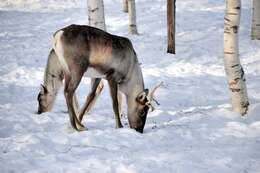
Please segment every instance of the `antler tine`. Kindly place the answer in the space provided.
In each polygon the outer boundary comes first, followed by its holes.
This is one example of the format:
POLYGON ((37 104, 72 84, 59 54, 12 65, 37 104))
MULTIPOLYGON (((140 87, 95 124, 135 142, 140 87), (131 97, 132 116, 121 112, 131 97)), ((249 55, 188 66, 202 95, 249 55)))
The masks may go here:
POLYGON ((149 98, 150 96, 152 98, 156 90, 163 85, 163 81, 162 81, 156 85, 155 86, 151 91, 149 94, 149 98))
POLYGON ((152 111, 156 110, 155 109, 155 108, 152 104, 151 102, 154 102, 158 105, 160 105, 158 101, 154 98, 154 94, 157 89, 163 85, 163 81, 160 82, 156 85, 155 86, 151 91, 149 94, 149 98, 152 111))

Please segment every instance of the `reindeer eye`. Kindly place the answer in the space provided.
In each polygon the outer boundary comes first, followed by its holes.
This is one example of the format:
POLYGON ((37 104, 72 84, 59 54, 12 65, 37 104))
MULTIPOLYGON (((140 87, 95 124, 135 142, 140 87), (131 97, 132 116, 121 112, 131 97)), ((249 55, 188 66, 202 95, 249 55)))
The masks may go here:
POLYGON ((144 110, 140 110, 142 111, 139 111, 140 116, 144 116, 145 115, 145 111, 144 110))
POLYGON ((147 113, 149 109, 149 106, 143 106, 145 107, 141 110, 140 110, 139 114, 141 115, 139 116, 145 116, 147 113))
POLYGON ((140 109, 139 114, 141 117, 146 115, 149 109, 149 108, 150 107, 146 106, 141 110, 140 109))
POLYGON ((42 96, 45 94, 39 93, 37 99, 40 103, 42 100, 42 96))
POLYGON ((39 92, 37 99, 39 102, 41 99, 41 94, 39 92))

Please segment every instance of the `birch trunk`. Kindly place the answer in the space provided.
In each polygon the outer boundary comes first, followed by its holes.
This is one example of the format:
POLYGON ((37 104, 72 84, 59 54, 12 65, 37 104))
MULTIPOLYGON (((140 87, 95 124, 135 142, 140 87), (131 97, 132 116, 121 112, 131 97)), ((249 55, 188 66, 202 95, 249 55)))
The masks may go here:
POLYGON ((128 11, 128 0, 123 0, 122 4, 123 2, 123 12, 127 13, 128 11))
POLYGON ((248 99, 244 73, 243 69, 240 63, 239 56, 238 58, 239 52, 239 44, 238 35, 240 19, 241 0, 226 0, 226 13, 224 19, 224 59, 225 69, 227 77, 229 88, 231 92, 232 102, 233 111, 241 113, 242 115, 246 114, 248 109, 249 103, 248 99))
POLYGON ((88 17, 89 25, 103 30, 106 30, 105 24, 104 9, 104 5, 103 0, 87 0, 88 10, 88 17))
POLYGON ((135 4, 135 0, 127 0, 128 2, 128 8, 129 24, 129 32, 132 34, 138 34, 137 30, 136 17, 136 11, 135 4))
POLYGON ((167 0, 167 32, 168 44, 167 53, 170 53, 175 54, 175 16, 176 12, 175 11, 176 7, 175 3, 176 5, 176 0, 167 0))
POLYGON ((260 0, 253 0, 252 5, 253 6, 252 11, 252 21, 251 36, 252 40, 260 40, 260 0))
MULTIPOLYGON (((106 31, 105 19, 104 12, 104 5, 103 0, 87 0, 88 12, 88 18, 89 24, 90 26, 98 28, 103 30, 106 31)), ((94 99, 86 110, 85 113, 90 111, 89 110, 92 108, 96 101, 99 96, 100 95, 104 85, 103 82, 103 81, 100 82, 95 94, 96 94, 95 98, 94 99)), ((93 82, 93 78, 91 81, 91 83, 93 82)), ((92 86, 92 84, 90 85, 92 86)))

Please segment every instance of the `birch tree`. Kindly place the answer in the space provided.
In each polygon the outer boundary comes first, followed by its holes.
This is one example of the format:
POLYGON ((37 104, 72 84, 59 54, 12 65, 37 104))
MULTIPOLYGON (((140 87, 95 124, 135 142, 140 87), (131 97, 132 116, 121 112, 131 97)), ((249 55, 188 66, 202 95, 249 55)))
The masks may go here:
POLYGON ((138 34, 137 30, 136 17, 136 11, 135 4, 135 0, 127 0, 128 2, 128 8, 129 24, 129 32, 132 34, 138 34))
MULTIPOLYGON (((104 10, 104 5, 103 0, 87 0, 88 11, 88 15, 89 25, 103 30, 106 31, 105 19, 104 10)), ((101 81, 97 89, 95 94, 96 96, 92 103, 91 104, 85 112, 88 112, 92 106, 93 106, 96 101, 97 98, 100 94, 104 86, 103 81, 101 81)), ((122 105, 122 94, 120 93, 118 93, 118 101, 119 106, 118 107, 120 115, 122 114, 122 109, 121 111, 122 105)), ((91 83, 93 82, 93 79, 92 78, 91 83)))
POLYGON ((252 5, 252 21, 251 32, 251 36, 252 40, 260 40, 260 0, 253 0, 252 5))
POLYGON ((244 72, 239 59, 239 42, 238 36, 240 19, 241 7, 241 0, 226 0, 226 13, 224 19, 224 59, 225 69, 227 77, 228 85, 231 92, 232 103, 233 111, 238 112, 243 115, 247 113, 248 108, 249 104, 246 85, 245 81, 246 81, 244 72))
POLYGON ((176 0, 167 0, 167 34, 168 42, 167 53, 170 53, 175 54, 175 16, 176 12, 175 11, 176 7, 175 3, 176 5, 176 0))
POLYGON ((103 0, 87 0, 88 12, 88 17, 89 25, 103 30, 106 30, 105 22, 104 11, 104 5, 103 0))
MULTIPOLYGON (((98 28, 103 30, 106 31, 105 19, 104 14, 104 5, 103 0, 87 0, 88 14, 88 18, 89 24, 90 26, 98 28)), ((94 104, 95 104, 96 100, 100 94, 104 85, 102 80, 101 82, 100 82, 95 94, 96 96, 95 98, 88 107, 86 111, 84 112, 89 112, 89 111, 94 104)), ((91 87, 94 80, 95 79, 91 79, 91 87)))
POLYGON ((122 0, 123 6, 123 12, 127 13, 128 11, 128 0, 122 0))

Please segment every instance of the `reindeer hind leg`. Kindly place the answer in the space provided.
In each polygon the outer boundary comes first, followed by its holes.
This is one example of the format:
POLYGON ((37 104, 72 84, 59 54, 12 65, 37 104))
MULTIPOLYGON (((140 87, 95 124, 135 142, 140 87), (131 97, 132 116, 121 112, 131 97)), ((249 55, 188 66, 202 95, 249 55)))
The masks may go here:
POLYGON ((67 105, 69 113, 70 121, 71 124, 74 129, 80 131, 86 130, 84 126, 81 124, 76 115, 75 110, 73 104, 73 98, 75 91, 79 84, 82 76, 83 74, 79 75, 81 74, 75 73, 71 73, 70 75, 66 74, 65 77, 65 82, 64 93, 66 100, 67 105), (73 74, 75 75, 72 75, 73 74))
POLYGON ((91 90, 88 95, 85 103, 80 111, 79 116, 79 120, 82 121, 84 114, 90 110, 90 109, 94 104, 97 98, 100 94, 103 88, 103 84, 104 85, 100 78, 92 78, 91 81, 91 90))
POLYGON ((118 90, 117 96, 118 102, 118 111, 121 118, 123 116, 122 111, 122 92, 121 94, 118 90))
POLYGON ((78 100, 76 95, 76 91, 73 96, 73 104, 76 114, 79 113, 79 109, 80 109, 78 100))

